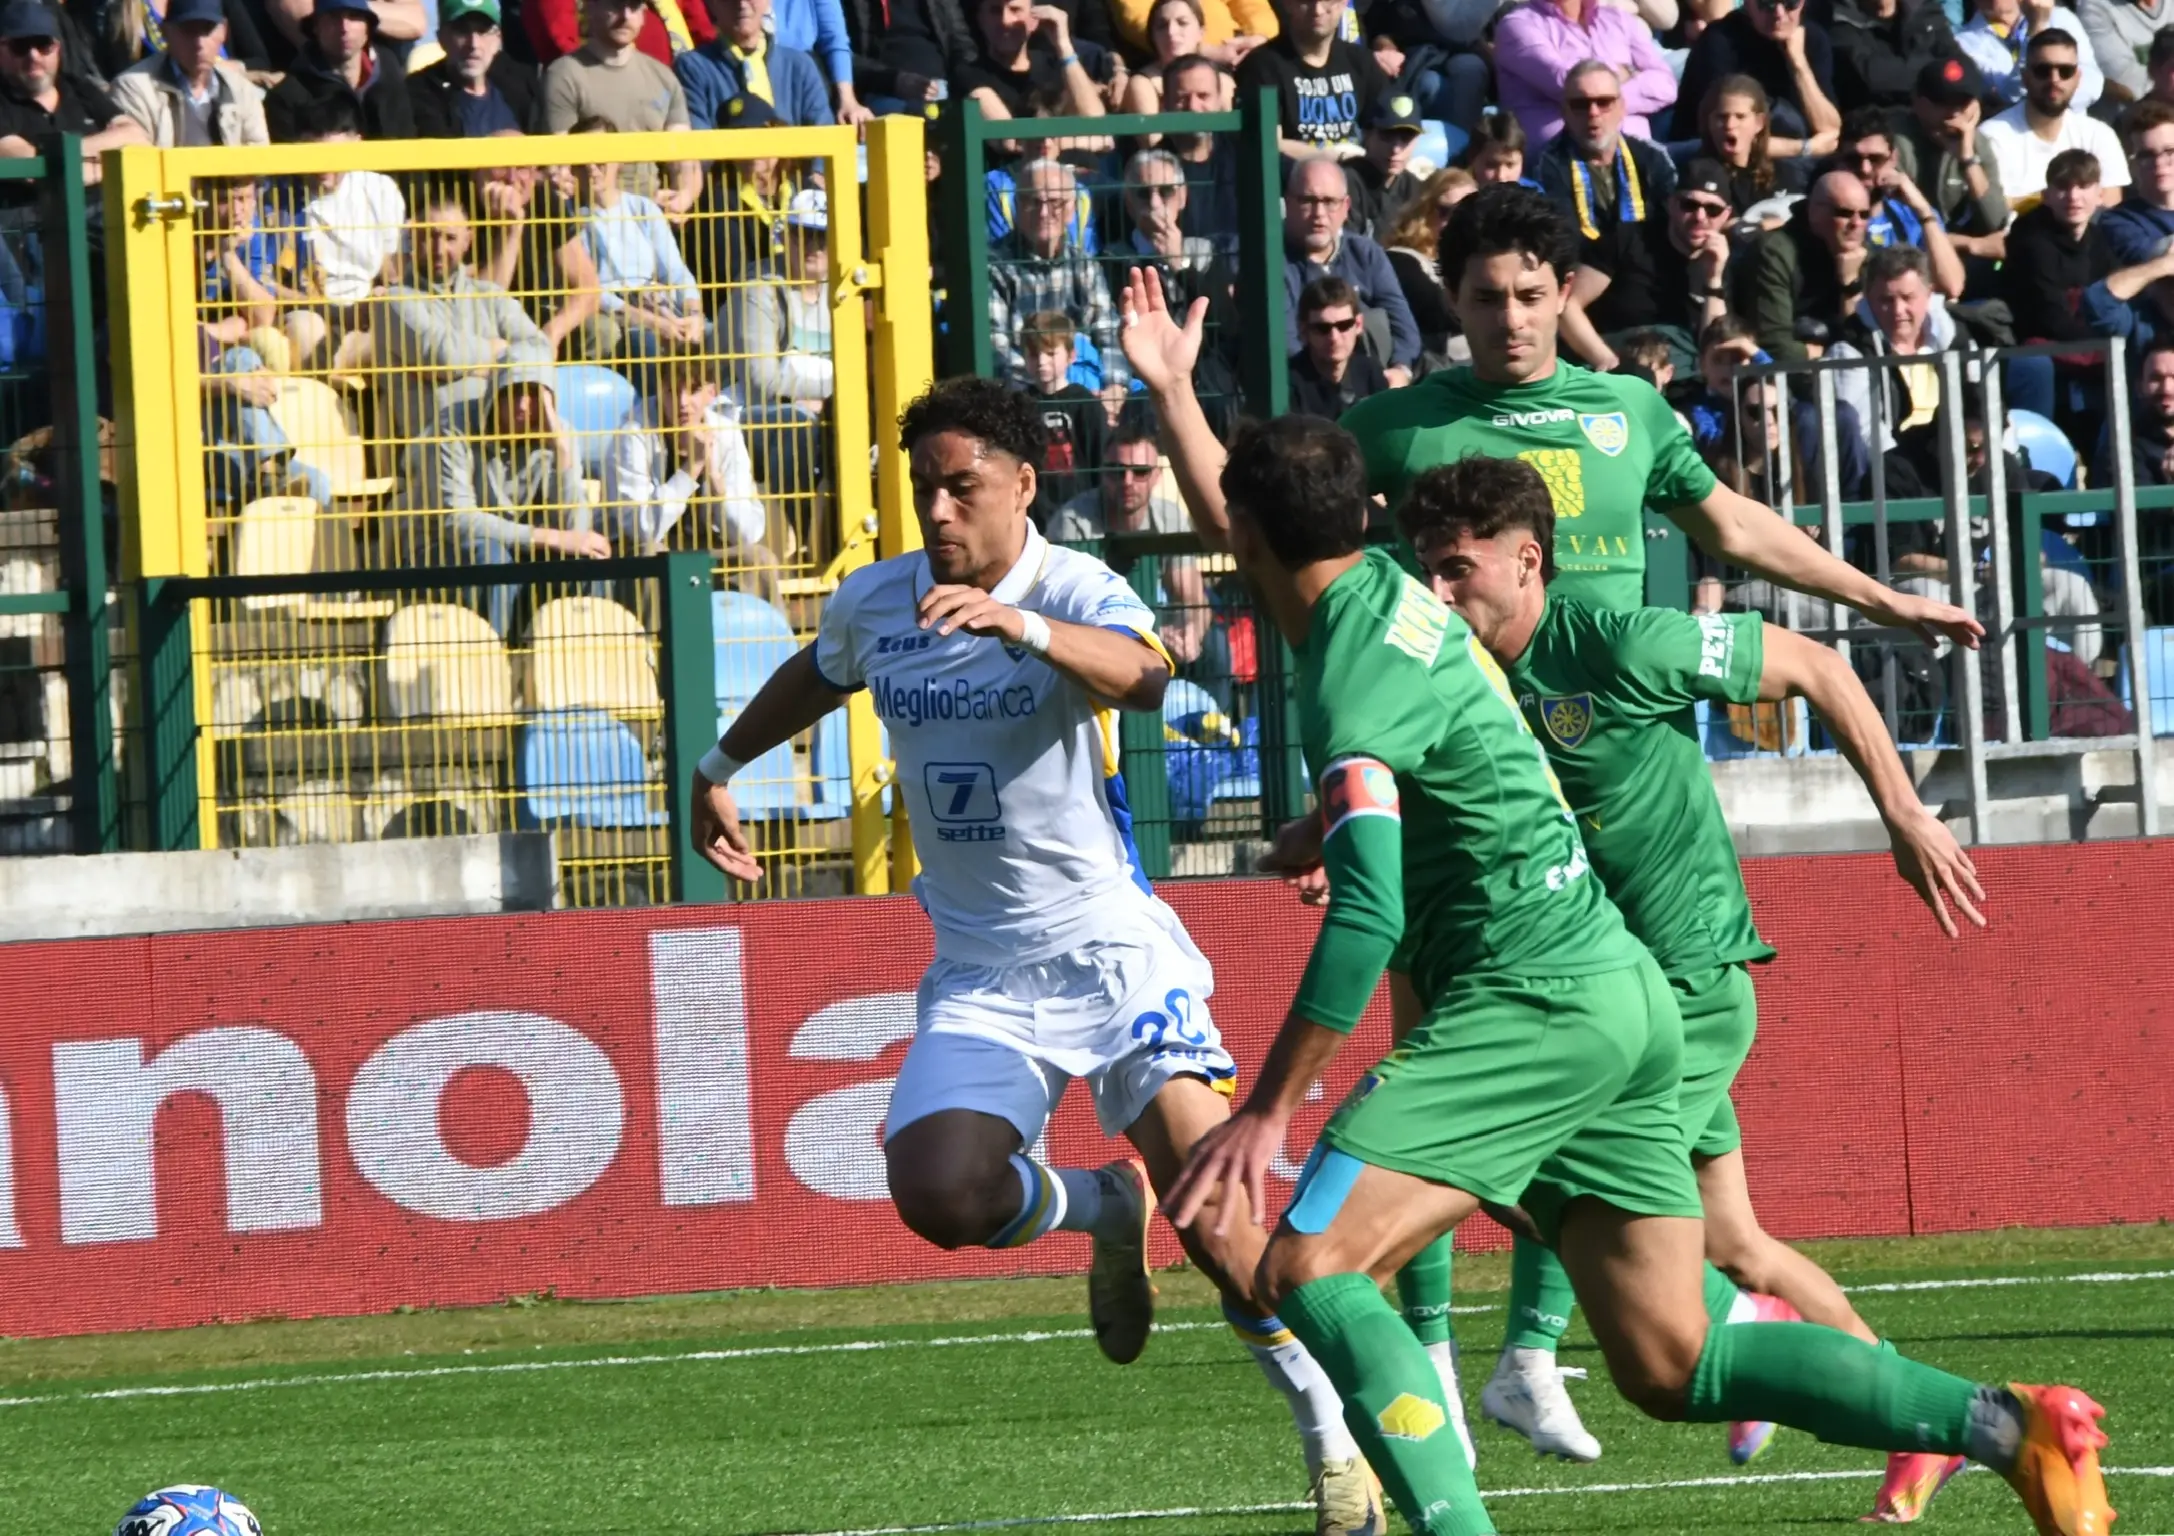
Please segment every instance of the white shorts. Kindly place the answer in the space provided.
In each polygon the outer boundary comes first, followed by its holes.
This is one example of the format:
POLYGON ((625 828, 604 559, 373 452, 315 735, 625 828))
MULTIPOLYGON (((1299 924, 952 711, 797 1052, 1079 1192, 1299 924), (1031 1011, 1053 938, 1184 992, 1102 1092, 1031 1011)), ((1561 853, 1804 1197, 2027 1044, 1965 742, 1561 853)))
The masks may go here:
POLYGON ((885 1130, 886 1140, 904 1126, 943 1110, 966 1109, 1004 1118, 1017 1129, 1025 1146, 1034 1146, 1073 1077, 1087 1079, 1102 1132, 1113 1137, 1129 1129, 1168 1080, 1183 1076, 1199 1077, 1227 1094, 1235 1084, 1235 1068, 1208 1013, 1214 972, 1172 913, 1166 922, 1027 964, 992 969, 936 959, 919 986, 917 1034, 894 1085, 885 1130))

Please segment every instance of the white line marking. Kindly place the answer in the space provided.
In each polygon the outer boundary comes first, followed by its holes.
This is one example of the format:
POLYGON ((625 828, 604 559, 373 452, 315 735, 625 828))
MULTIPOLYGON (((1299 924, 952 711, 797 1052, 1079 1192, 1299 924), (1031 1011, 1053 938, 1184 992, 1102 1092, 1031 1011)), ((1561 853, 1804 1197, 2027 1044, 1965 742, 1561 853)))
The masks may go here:
MULTIPOLYGON (((663 1354, 608 1356, 539 1361, 501 1361, 484 1364, 316 1373, 221 1382, 134 1386, 93 1391, 0 1397, 0 1409, 86 1402, 210 1395, 300 1387, 745 1360, 1066 1341, 1092 1338, 1091 1329, 1067 1329, 929 1338, 865 1339, 822 1344, 757 1346, 663 1354)), ((2073 1275, 1997 1277, 1879 1284, 1843 1289, 1862 1293, 2082 1283, 2089 1284, 2174 1279, 2174 1269, 2137 1272, 2099 1272, 2073 1275)), ((1161 1323, 1156 1331, 1170 1333, 1213 1331, 1228 1326, 1220 1321, 1161 1323)), ((1496 1306, 1452 1307, 1455 1316, 1501 1312, 1496 1306)))
MULTIPOLYGON (((958 1533, 1137 1522, 1190 1518, 1222 1518, 1304 1512, 1313 1507, 1301 1501, 1218 1507, 1188 1507, 989 1519, 974 1521, 834 1530, 804 1536, 954 1536, 958 1533)), ((1856 1469, 1737 1475, 1634 1483, 1618 1483, 1481 1490, 1487 1500, 1740 1487, 1872 1478, 1882 1475, 1882 1467, 1856 1469)), ((2106 1475, 2174 1476, 2174 1467, 2106 1468, 2106 1475)))

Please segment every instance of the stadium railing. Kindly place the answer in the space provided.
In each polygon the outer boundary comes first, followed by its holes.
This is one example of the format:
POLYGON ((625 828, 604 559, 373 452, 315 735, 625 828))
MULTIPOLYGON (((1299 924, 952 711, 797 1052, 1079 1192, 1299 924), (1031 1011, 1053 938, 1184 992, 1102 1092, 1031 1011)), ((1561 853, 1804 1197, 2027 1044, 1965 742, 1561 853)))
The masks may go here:
MULTIPOLYGON (((917 544, 903 467, 873 452, 873 421, 891 421, 932 371, 922 124, 892 117, 873 125, 865 155, 849 127, 115 151, 106 164, 127 572, 146 685, 138 690, 137 846, 164 849, 423 836, 553 825, 570 905, 723 894, 723 882, 691 855, 683 816, 688 744, 708 741, 816 626, 828 595, 852 568, 917 544)), ((763 829, 764 895, 880 892, 912 873, 910 841, 894 836, 882 732, 864 695, 836 720, 754 765, 737 787, 763 829)))
MULTIPOLYGON (((990 294, 1020 255, 1003 234, 1018 223, 1018 168, 1045 150, 1074 166, 1077 207, 1068 223, 1067 252, 1094 265, 1113 305, 1133 267, 1148 264, 1130 243, 1127 170, 1134 152, 1182 137, 1214 146, 1206 159, 1180 158, 1191 228, 1208 249, 1176 263, 1175 304, 1210 292, 1206 342, 1195 386, 1212 421, 1225 430, 1242 413, 1265 418, 1284 411, 1287 394, 1278 107, 1266 89, 1227 112, 990 120, 971 99, 959 101, 937 126, 944 174, 935 186, 942 253, 939 359, 945 376, 1018 376, 999 349, 990 294)), ((1166 623, 1203 648, 1182 663, 1163 717, 1127 713, 1120 721, 1120 746, 1136 844, 1150 876, 1246 872, 1233 858, 1303 809, 1307 796, 1287 683, 1294 665, 1280 637, 1250 614, 1249 600, 1225 557, 1203 556, 1189 534, 1120 535, 1079 544, 1111 560, 1166 623), (1183 562, 1201 576, 1206 612, 1170 591, 1163 580, 1166 562, 1183 562)), ((1069 379, 1096 395, 1105 378, 1103 353, 1114 339, 1083 334, 1069 379)), ((1098 490, 1101 474, 1049 475, 1063 490, 1036 509, 1045 519, 1069 494, 1098 490)), ((1011 315, 1010 350, 1033 304, 1022 302, 1011 315)), ((1045 398, 1045 414, 1063 415, 1062 403, 1045 398)))
POLYGON ((117 718, 124 696, 114 665, 118 611, 112 602, 109 537, 101 491, 100 368, 94 317, 93 222, 79 137, 68 134, 49 141, 41 158, 0 160, 0 444, 8 454, 0 503, 0 855, 99 852, 122 846, 122 804, 116 757, 117 718))
MULTIPOLYGON (((2128 444, 2131 424, 2128 347, 2121 337, 2091 342, 1935 353, 1941 403, 1934 419, 1942 495, 1888 499, 1885 455, 1871 454, 1871 500, 1843 502, 1836 384, 1850 370, 1894 371, 1924 364, 1923 356, 1826 359, 1747 366, 1736 374, 1735 453, 1744 462, 1742 391, 1765 379, 1805 388, 1814 412, 1816 495, 1783 509, 1795 523, 1887 584, 1899 580, 1891 536, 1900 529, 1934 523, 1939 555, 1899 578, 1976 614, 1987 630, 1982 651, 1931 650, 1917 637, 1872 627, 1845 608, 1818 624, 1810 600, 1783 593, 1773 618, 1833 644, 1857 664, 1898 743, 1961 750, 1974 839, 1989 837, 1988 762, 2115 752, 2133 755, 2137 786, 2155 784, 2156 736, 2174 732, 2174 616, 2161 589, 2174 569, 2166 548, 2174 522, 2174 487, 2138 489, 2127 452, 2113 453, 2113 485, 2087 487, 2084 456, 2044 419, 2003 406, 2004 367, 2012 361, 2090 353, 2101 361, 2105 432, 2115 446, 2128 444), (2023 466, 2077 489, 2031 490, 2010 483, 2011 455, 2023 466), (1980 466, 1971 471, 1971 426, 1980 429, 1980 466)), ((1648 601, 1682 603, 1696 578, 1687 539, 1649 516, 1649 532, 1672 536, 1681 557, 1662 557, 1667 539, 1649 539, 1648 601)), ((1771 439, 1754 450, 1770 485, 1789 479, 1777 466, 1795 464, 1793 411, 1780 410, 1771 439)), ((1889 429, 1887 391, 1870 388, 1866 441, 1882 442, 1889 429)), ((2138 830, 2154 836, 2161 820, 2155 794, 2138 793, 2138 830)))

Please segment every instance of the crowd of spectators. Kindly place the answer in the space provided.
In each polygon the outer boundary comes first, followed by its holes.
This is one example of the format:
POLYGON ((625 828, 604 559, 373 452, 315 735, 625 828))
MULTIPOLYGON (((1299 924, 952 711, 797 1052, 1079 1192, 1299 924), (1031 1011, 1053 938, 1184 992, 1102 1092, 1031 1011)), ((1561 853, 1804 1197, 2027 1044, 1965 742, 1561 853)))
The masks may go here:
MULTIPOLYGON (((1574 361, 1653 377, 1707 444, 1741 454, 1746 405, 1725 383, 1728 361, 1881 358, 2044 341, 2079 350, 2010 364, 2007 397, 2069 430, 2084 462, 2105 462, 2103 372, 2082 349, 2102 334, 2130 337, 2141 384, 2174 333, 2174 3, 2154 0, 1676 0, 266 0, 9 0, 0 10, 0 155, 26 155, 63 128, 98 147, 584 135, 937 117, 971 100, 988 120, 1217 113, 1266 89, 1278 118, 1286 377, 1292 408, 1327 415, 1467 357, 1435 243, 1457 200, 1499 179, 1537 185, 1576 223, 1580 255, 1562 335, 1574 361)), ((807 165, 666 160, 480 171, 425 183, 362 172, 222 187, 204 218, 205 411, 224 456, 215 489, 231 499, 289 474, 260 374, 376 372, 377 436, 431 445, 394 469, 413 509, 459 508, 462 549, 595 552, 656 539, 691 515, 730 549, 767 551, 784 536, 762 498, 819 493, 834 392, 825 188, 807 165), (619 369, 637 393, 596 514, 506 527, 567 489, 550 367, 576 362, 619 369), (525 446, 511 458, 454 441, 502 429, 525 446)), ((987 314, 940 313, 941 326, 988 332, 995 371, 1042 398, 1051 441, 1038 515, 1063 528, 1158 528, 1164 502, 1138 485, 1146 425, 1117 337, 1125 269, 1152 266, 1177 302, 1209 301, 1203 392, 1234 408, 1245 331, 1237 307, 1243 160, 1232 132, 1096 135, 1075 121, 1054 138, 998 139, 987 177, 987 314)), ((1932 363, 1844 374, 1837 455, 1849 490, 1877 459, 1897 488, 1940 478, 1930 430, 1941 371, 1932 363)), ((1779 496, 1801 465, 1734 466, 1779 496)), ((1801 414, 1806 402, 1774 390, 1758 412, 1801 414)), ((2138 440, 2159 430, 2139 389, 2138 440)))

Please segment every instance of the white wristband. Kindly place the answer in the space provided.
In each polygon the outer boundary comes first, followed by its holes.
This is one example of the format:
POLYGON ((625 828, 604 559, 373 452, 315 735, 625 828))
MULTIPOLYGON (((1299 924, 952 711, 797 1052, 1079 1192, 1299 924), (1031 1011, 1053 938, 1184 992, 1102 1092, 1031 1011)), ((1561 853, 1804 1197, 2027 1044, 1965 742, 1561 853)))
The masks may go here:
POLYGON ((697 770, 712 783, 720 785, 726 784, 746 763, 725 754, 720 745, 712 748, 698 761, 697 770))
POLYGON ((1040 614, 1029 611, 1021 611, 1022 633, 1018 642, 1022 648, 1039 657, 1047 657, 1052 643, 1052 632, 1049 622, 1040 614))

